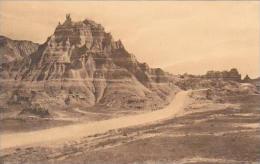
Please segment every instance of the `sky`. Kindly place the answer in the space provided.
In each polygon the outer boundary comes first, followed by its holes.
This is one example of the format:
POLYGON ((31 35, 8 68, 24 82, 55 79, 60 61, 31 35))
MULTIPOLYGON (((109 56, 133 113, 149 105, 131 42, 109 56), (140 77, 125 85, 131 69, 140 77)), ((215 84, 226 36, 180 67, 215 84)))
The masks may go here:
POLYGON ((145 1, 124 1, 126 2, 112 1, 107 2, 101 1, 0 1, 0 35, 4 35, 13 39, 24 40, 29 40, 40 43, 45 42, 48 36, 52 35, 59 21, 64 22, 66 13, 71 13, 72 20, 79 21, 86 18, 91 19, 103 25, 106 31, 112 33, 114 39, 121 39, 124 45, 129 52, 134 54, 140 62, 145 62, 154 67, 160 67, 174 74, 181 74, 186 72, 193 74, 203 74, 209 70, 227 70, 234 67, 238 68, 242 75, 248 74, 252 77, 256 77, 260 76, 260 2, 254 1, 193 1, 155 1, 151 2, 145 1))

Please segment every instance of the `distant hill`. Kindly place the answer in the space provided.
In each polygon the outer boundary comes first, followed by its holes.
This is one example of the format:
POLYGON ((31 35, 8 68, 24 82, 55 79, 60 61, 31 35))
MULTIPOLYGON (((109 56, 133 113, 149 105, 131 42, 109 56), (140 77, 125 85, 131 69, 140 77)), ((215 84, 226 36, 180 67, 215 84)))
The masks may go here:
POLYGON ((30 41, 22 40, 13 40, 9 38, 4 36, 0 36, 0 64, 5 63, 7 63, 16 60, 20 60, 36 51, 38 49, 39 45, 39 44, 30 41))

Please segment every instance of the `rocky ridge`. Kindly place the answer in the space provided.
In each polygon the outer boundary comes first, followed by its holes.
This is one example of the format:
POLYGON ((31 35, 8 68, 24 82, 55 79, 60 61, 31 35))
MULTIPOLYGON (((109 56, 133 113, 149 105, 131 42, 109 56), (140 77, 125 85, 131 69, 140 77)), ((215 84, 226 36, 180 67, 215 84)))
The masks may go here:
POLYGON ((6 65, 2 65, 2 69, 0 73, 1 78, 8 82, 3 82, 0 90, 5 90, 5 95, 2 94, 10 104, 21 104, 24 106, 35 104, 41 104, 48 108, 55 107, 59 108, 78 105, 88 107, 99 105, 104 105, 109 108, 144 109, 144 108, 157 109, 167 104, 174 94, 179 89, 172 82, 172 76, 168 73, 159 68, 151 68, 145 63, 140 63, 133 54, 129 53, 124 47, 123 43, 119 40, 115 41, 110 33, 105 32, 104 27, 91 20, 85 19, 84 21, 74 22, 68 14, 63 24, 59 23, 55 30, 54 34, 49 37, 45 43, 39 46, 38 50, 23 58, 23 60, 10 62, 6 65))
POLYGON ((39 45, 38 43, 34 43, 30 41, 22 40, 13 40, 4 36, 0 36, 0 64, 7 63, 8 63, 15 60, 20 60, 36 51, 38 49, 39 45))

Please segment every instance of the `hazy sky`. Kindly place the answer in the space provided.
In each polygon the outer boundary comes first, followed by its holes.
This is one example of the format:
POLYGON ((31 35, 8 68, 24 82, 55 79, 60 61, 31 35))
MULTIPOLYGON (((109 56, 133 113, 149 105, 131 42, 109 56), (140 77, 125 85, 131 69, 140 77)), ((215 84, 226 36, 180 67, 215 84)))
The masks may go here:
POLYGON ((198 2, 178 1, 150 2, 146 1, 138 2, 134 1, 124 2, 113 1, 108 2, 80 1, 58 1, 54 2, 16 1, 9 2, 5 1, 0 1, 0 34, 15 39, 24 39, 42 43, 53 33, 55 28, 59 21, 63 22, 65 18, 65 13, 70 13, 73 20, 78 21, 86 18, 90 18, 103 25, 107 32, 111 32, 115 39, 121 39, 128 51, 134 54, 140 61, 145 62, 154 67, 161 67, 175 74, 187 72, 197 74, 204 73, 208 70, 214 69, 219 70, 229 69, 236 66, 243 74, 247 73, 252 76, 259 76, 260 66, 260 2, 239 2, 225 1, 213 2, 205 1, 198 2))

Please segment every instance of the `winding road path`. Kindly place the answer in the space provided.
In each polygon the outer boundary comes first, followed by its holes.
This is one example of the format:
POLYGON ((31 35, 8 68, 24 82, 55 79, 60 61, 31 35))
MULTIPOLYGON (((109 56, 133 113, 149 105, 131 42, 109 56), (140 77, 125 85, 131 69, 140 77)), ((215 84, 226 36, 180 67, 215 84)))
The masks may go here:
POLYGON ((177 115, 182 113, 188 99, 188 95, 189 91, 182 91, 177 93, 175 97, 171 103, 163 109, 146 113, 136 115, 128 116, 106 120, 93 122, 89 123, 83 123, 47 129, 45 130, 40 130, 31 132, 27 132, 7 134, 0 135, 0 149, 16 147, 28 145, 32 145, 58 141, 64 140, 69 140, 78 139, 87 136, 105 132, 114 129, 125 128, 127 127, 141 125, 150 123, 171 118, 177 115))

